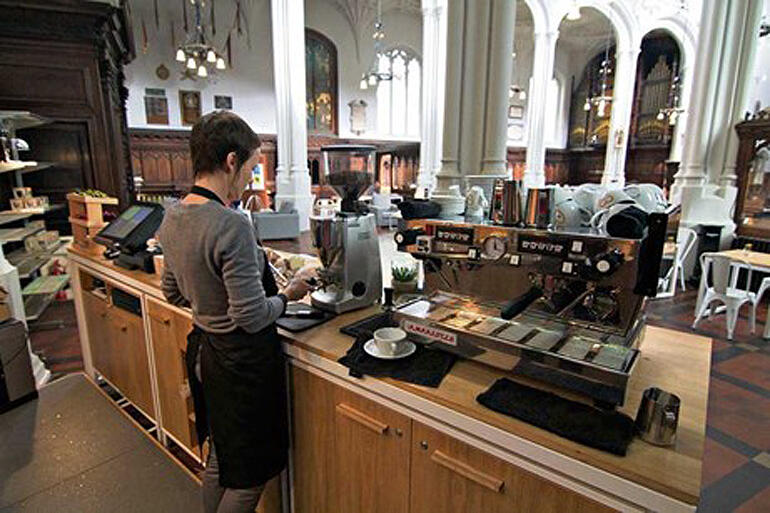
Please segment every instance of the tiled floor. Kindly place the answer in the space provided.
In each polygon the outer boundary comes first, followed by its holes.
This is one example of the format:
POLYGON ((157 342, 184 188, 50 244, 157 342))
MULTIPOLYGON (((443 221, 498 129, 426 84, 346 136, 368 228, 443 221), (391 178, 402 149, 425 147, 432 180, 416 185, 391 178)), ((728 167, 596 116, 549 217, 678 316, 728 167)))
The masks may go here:
MULTIPOLYGON (((707 420, 707 437, 704 456, 702 492, 698 513, 770 513, 770 341, 761 339, 761 332, 767 317, 767 303, 758 311, 757 334, 749 332, 748 308, 744 307, 733 341, 726 340, 724 315, 717 315, 712 319, 701 322, 695 332, 712 338, 712 369, 707 420)), ((648 322, 690 333, 696 296, 695 290, 689 290, 670 299, 650 301, 647 308, 648 322)))
MULTIPOLYGON (((770 513, 770 341, 761 339, 761 332, 767 317, 767 300, 758 313, 757 335, 749 333, 745 307, 737 327, 734 341, 726 341, 723 315, 710 320, 703 321, 695 332, 712 338, 712 371, 707 422, 707 438, 704 456, 702 494, 698 513, 770 513)), ((66 327, 61 330, 36 332, 32 334, 33 349, 41 353, 54 374, 70 372, 82 368, 82 363, 72 302, 55 305, 46 312, 46 319, 64 319, 66 327)), ((652 324, 692 333, 691 325, 696 293, 693 289, 669 299, 650 301, 647 308, 648 321, 652 324)), ((269 244, 280 249, 291 251, 312 252, 308 238, 304 237, 298 242, 282 242, 269 244)), ((392 232, 381 234, 383 253, 383 267, 387 269, 389 255, 393 254, 392 232)))

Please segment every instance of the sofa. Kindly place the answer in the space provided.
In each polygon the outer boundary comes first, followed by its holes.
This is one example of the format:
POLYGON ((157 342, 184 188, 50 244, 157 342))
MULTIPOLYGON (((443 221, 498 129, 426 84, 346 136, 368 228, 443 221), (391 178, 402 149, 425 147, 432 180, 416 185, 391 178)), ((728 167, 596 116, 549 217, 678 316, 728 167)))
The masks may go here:
POLYGON ((300 234, 299 223, 299 215, 292 202, 283 202, 277 211, 273 211, 251 212, 252 220, 260 240, 292 239, 298 238, 300 234))

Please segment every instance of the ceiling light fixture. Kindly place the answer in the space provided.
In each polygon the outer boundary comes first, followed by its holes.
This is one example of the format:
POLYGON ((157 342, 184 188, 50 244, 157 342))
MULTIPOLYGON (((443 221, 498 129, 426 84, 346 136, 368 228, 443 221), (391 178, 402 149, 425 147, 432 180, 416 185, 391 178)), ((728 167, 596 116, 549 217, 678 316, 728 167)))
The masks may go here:
POLYGON ((188 78, 207 78, 217 70, 221 71, 226 69, 226 64, 223 57, 206 38, 206 29, 203 23, 201 11, 205 6, 205 0, 183 0, 191 2, 194 8, 194 19, 193 30, 186 35, 185 41, 177 48, 175 57, 178 62, 185 63, 184 76, 188 78))
POLYGON ((374 43, 375 53, 372 64, 367 72, 363 74, 359 84, 360 90, 365 90, 369 87, 375 87, 381 81, 393 80, 393 74, 389 71, 380 71, 379 66, 380 58, 383 53, 383 42, 385 38, 384 25, 382 19, 381 0, 377 0, 377 17, 374 26, 375 30, 372 36, 374 43))

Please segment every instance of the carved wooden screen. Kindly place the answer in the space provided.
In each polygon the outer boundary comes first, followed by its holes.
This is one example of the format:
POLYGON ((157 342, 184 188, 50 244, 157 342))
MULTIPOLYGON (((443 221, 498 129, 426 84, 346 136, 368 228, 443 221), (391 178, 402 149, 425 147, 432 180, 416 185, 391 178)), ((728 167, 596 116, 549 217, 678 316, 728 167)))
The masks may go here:
POLYGON ((337 51, 335 45, 327 38, 314 30, 306 29, 305 34, 306 48, 305 52, 306 60, 306 87, 307 127, 309 132, 324 134, 337 134, 337 51))

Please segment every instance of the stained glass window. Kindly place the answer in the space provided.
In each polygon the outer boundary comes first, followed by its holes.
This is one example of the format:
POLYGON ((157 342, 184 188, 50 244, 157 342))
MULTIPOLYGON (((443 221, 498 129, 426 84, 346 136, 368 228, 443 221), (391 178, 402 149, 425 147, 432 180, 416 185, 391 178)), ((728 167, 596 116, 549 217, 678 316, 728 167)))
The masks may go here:
POLYGON ((306 29, 305 33, 306 51, 306 87, 307 127, 309 132, 331 134, 337 134, 337 51, 335 45, 327 38, 314 30, 306 29))

